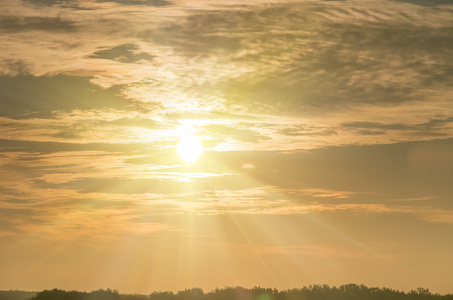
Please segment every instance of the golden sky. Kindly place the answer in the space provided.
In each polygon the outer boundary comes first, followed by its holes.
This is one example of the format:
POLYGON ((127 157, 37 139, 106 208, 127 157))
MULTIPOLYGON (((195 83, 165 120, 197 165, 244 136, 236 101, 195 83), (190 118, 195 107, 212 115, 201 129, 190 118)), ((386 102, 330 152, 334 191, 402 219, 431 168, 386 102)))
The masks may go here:
POLYGON ((291 288, 317 283, 335 285, 354 283, 408 290, 422 286, 439 293, 452 293, 453 259, 453 4, 450 0, 331 0, 1 0, 0 13, 0 289, 40 290, 53 288, 87 290, 113 287, 121 292, 138 293, 199 287, 207 290, 227 286, 291 288), (203 148, 202 153, 190 152, 193 143, 203 148))

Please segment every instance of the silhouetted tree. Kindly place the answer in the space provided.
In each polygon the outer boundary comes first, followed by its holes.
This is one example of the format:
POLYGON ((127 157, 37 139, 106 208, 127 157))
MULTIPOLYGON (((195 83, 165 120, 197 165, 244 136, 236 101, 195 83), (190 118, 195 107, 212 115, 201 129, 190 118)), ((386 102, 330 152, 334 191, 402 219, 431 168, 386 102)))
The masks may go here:
POLYGON ((175 295, 173 292, 169 292, 168 291, 164 292, 154 292, 149 296, 150 300, 175 300, 175 295))
MULTIPOLYGON (((198 288, 187 289, 176 293, 170 292, 155 292, 149 295, 129 295, 119 294, 118 291, 108 289, 94 291, 90 293, 73 291, 66 291, 57 289, 51 290, 46 290, 33 295, 30 300, 453 300, 453 295, 449 294, 445 295, 433 294, 426 288, 418 288, 407 293, 386 288, 368 287, 364 285, 350 284, 346 284, 338 287, 326 285, 311 285, 296 289, 292 289, 284 291, 279 291, 275 289, 256 287, 249 289, 241 287, 226 287, 222 289, 217 289, 205 294, 202 289, 198 288)), ((0 300, 28 300, 23 298, 19 299, 13 298, 0 298, 0 300)), ((0 291, 0 297, 6 293, 0 291)))
POLYGON ((36 292, 22 291, 14 290, 10 290, 8 291, 0 291, 0 300, 27 300, 33 297, 38 293, 36 292))
POLYGON ((186 289, 182 291, 178 291, 176 295, 176 299, 179 300, 204 300, 204 293, 202 289, 200 288, 192 288, 190 289, 186 289))

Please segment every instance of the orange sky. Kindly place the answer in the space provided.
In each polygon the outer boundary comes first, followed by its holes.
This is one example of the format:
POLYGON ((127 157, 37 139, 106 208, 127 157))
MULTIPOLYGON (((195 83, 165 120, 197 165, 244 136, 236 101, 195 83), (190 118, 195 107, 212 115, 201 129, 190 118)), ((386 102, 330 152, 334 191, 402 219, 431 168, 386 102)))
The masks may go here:
POLYGON ((451 81, 453 74, 453 6, 446 0, 345 1, 105 0, 3 0, 0 5, 0 263, 0 289, 40 290, 53 288, 87 290, 110 288, 133 294, 198 287, 207 290, 227 286, 290 288, 313 284, 339 284, 354 283, 408 290, 422 286, 439 293, 452 293, 453 261, 453 189, 453 113, 451 81), (189 162, 181 159, 191 146, 178 147, 178 143, 189 136, 200 141, 204 151, 189 162))

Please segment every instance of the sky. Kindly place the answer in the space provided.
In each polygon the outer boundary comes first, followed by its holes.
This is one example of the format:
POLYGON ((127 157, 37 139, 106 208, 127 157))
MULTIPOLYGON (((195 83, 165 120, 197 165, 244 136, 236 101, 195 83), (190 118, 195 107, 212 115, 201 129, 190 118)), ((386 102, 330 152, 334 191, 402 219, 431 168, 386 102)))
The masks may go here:
POLYGON ((0 289, 41 290, 55 288, 88 291, 107 287, 128 293, 147 293, 199 287, 206 291, 227 286, 293 288, 314 284, 338 285, 352 283, 409 291, 421 286, 437 293, 453 293, 451 282, 453 275, 453 2, 449 0, 330 0, 1 0, 0 9, 0 289), (190 163, 177 154, 190 150, 190 145, 181 147, 180 141, 189 138, 200 141, 204 152, 190 163))

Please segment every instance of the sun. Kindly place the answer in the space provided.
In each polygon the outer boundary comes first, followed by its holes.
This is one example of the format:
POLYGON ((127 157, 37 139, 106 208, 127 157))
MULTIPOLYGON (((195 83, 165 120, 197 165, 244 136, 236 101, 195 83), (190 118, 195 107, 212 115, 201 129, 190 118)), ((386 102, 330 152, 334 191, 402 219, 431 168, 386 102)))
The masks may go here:
POLYGON ((181 159, 189 163, 194 162, 201 156, 202 152, 202 145, 198 138, 193 136, 184 136, 179 142, 177 146, 177 152, 181 159))

